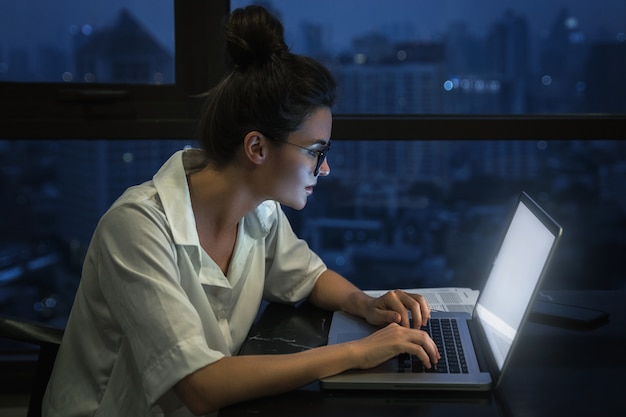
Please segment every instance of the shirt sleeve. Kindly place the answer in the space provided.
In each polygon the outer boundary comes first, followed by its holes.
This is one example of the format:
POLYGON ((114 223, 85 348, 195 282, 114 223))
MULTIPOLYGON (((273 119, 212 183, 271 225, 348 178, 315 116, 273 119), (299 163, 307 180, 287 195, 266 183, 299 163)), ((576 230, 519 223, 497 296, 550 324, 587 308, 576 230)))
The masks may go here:
POLYGON ((327 268, 321 258, 309 248, 308 244, 294 233, 286 215, 276 202, 275 220, 272 224, 271 230, 267 237, 267 250, 266 279, 264 297, 268 300, 289 303, 295 303, 308 297, 319 277, 327 268))
POLYGON ((163 214, 139 204, 117 206, 103 217, 94 236, 98 241, 99 249, 97 263, 99 284, 112 315, 131 351, 148 400, 152 404, 183 377, 224 356, 222 352, 210 349, 203 330, 202 321, 181 284, 180 272, 177 266, 177 257, 167 222, 163 214))

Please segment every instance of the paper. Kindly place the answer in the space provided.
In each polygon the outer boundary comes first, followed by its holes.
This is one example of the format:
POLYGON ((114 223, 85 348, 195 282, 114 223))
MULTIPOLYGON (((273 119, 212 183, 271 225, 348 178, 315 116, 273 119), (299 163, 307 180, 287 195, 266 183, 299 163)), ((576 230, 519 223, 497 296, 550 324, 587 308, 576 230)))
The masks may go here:
MULTIPOLYGON (((415 293, 423 295, 429 303, 432 311, 461 312, 466 312, 471 314, 478 298, 479 291, 468 288, 446 287, 440 288, 426 288, 404 289, 403 291, 410 293, 415 293)), ((365 293, 374 297, 380 297, 390 290, 366 290, 365 293)))

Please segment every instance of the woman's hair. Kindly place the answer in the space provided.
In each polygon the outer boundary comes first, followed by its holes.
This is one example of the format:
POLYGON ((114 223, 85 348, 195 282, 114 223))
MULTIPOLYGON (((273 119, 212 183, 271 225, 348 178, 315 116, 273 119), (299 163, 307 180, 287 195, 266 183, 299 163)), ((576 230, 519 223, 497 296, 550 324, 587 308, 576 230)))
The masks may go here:
POLYGON ((322 65, 311 58, 291 53, 284 40, 284 30, 280 21, 261 6, 248 6, 233 11, 226 24, 225 31, 227 49, 233 64, 232 69, 220 83, 208 92, 199 127, 199 140, 210 163, 219 167, 228 164, 234 157, 246 134, 254 129, 274 137, 283 139, 290 133, 298 129, 313 112, 322 107, 332 107, 335 97, 335 82, 329 71, 322 65))

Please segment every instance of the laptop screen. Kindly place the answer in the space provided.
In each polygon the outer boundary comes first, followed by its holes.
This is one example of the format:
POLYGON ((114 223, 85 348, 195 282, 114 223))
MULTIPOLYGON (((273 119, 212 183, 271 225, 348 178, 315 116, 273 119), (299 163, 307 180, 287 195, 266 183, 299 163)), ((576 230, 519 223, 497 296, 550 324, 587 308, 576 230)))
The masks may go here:
POLYGON ((531 302, 542 274, 560 233, 560 227, 526 196, 522 195, 494 262, 485 286, 476 304, 476 313, 481 323, 499 371, 501 371, 527 309, 531 302))

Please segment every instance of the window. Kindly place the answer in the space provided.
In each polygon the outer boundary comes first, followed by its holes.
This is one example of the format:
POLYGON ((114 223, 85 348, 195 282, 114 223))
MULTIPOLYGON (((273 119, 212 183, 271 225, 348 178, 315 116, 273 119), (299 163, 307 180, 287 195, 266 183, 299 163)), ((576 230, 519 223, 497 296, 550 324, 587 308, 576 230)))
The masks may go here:
MULTIPOLYGON (((526 190, 563 225, 565 233, 545 285, 559 289, 623 289, 626 243, 624 224, 626 209, 626 142, 597 140, 479 140, 382 140, 337 140, 328 158, 332 175, 321 178, 304 211, 286 210, 295 230, 333 268, 363 288, 447 286, 480 286, 510 207, 519 190, 526 190)), ((0 312, 62 326, 68 315, 80 277, 82 261, 96 223, 113 201, 129 186, 148 180, 175 150, 194 145, 191 141, 101 140, 1 140, 0 145, 0 186, 0 312)))
POLYGON ((4 98, 0 103, 0 135, 5 138, 129 138, 183 138, 191 136, 201 103, 198 95, 208 90, 223 74, 223 62, 219 35, 221 22, 228 9, 226 1, 208 2, 190 2, 182 0, 137 0, 123 4, 119 2, 66 0, 51 2, 8 0, 0 4, 0 95, 4 98))
POLYGON ((553 289, 622 288, 626 283, 621 273, 626 265, 619 254, 625 250, 626 188, 621 180, 626 172, 626 143, 621 141, 583 140, 395 140, 387 138, 373 141, 336 141, 328 158, 332 175, 321 179, 305 210, 288 212, 295 229, 332 268, 344 274, 361 287, 371 289, 440 286, 457 286, 480 287, 511 207, 520 190, 525 190, 543 206, 564 228, 564 234, 544 287, 553 289))
MULTIPOLYGON (((300 1, 274 0, 266 3, 285 19, 288 41, 295 51, 315 56, 335 71, 341 89, 333 129, 333 148, 329 156, 332 175, 322 179, 304 211, 287 211, 295 229, 328 263, 364 288, 442 285, 477 286, 506 216, 507 203, 523 188, 540 201, 566 229, 548 284, 554 288, 622 288, 626 206, 623 180, 626 168, 626 123, 623 102, 621 55, 612 52, 624 46, 624 36, 612 22, 624 15, 623 2, 593 2, 602 13, 586 12, 587 2, 563 2, 577 20, 564 29, 574 48, 565 67, 546 63, 560 44, 546 46, 540 55, 536 46, 558 20, 561 2, 461 1, 357 1, 300 1), (413 6, 422 7, 419 20, 433 20, 439 26, 429 31, 406 24, 413 6), (505 41, 525 25, 534 41, 512 50, 505 41), (578 88, 557 75, 570 68, 587 77, 578 88), (517 55, 530 56, 526 81, 522 84, 512 63, 524 61, 517 55), (460 21, 460 17, 486 15, 481 28, 460 21), (525 17, 540 9, 544 30, 536 30, 538 23, 525 17), (608 114, 593 114, 589 103, 601 103, 608 114), (581 45, 588 51, 588 61, 575 61, 581 45), (378 23, 355 12, 363 11, 382 18, 378 23), (591 37, 597 37, 598 49, 592 49, 591 37), (602 91, 603 101, 589 92, 602 91)), ((223 73, 223 51, 218 32, 229 5, 227 1, 150 1, 150 11, 134 12, 140 1, 129 2, 125 12, 111 2, 89 2, 110 7, 102 27, 114 27, 125 15, 153 35, 163 49, 149 59, 106 57, 107 71, 97 70, 102 60, 84 51, 69 82, 40 74, 35 79, 9 73, 9 62, 45 61, 63 73, 59 52, 42 46, 35 60, 21 52, 13 54, 12 39, 4 23, 18 0, 0 4, 0 242, 0 312, 60 325, 67 317, 78 281, 83 254, 98 217, 126 187, 149 179, 169 154, 191 143, 199 101, 193 96, 208 89, 223 73), (173 3, 175 36, 152 28, 154 20, 170 21, 173 3), (174 62, 170 70, 154 71, 169 56, 174 62)), ((44 2, 54 8, 66 2, 44 2)), ((232 7, 247 3, 233 0, 232 7)), ((91 37, 100 30, 95 23, 91 37)))
POLYGON ((339 114, 511 114, 626 113, 626 25, 626 3, 612 0, 587 1, 583 0, 541 1, 450 0, 431 2, 404 0, 389 2, 366 0, 358 2, 327 0, 307 0, 296 2, 285 0, 260 1, 232 0, 231 8, 257 3, 272 8, 285 24, 287 40, 293 51, 313 56, 325 63, 334 73, 339 82, 340 94, 335 111, 339 114))
POLYGON ((1 36, 5 40, 0 58, 0 81, 84 83, 123 83, 174 84, 174 6, 172 0, 144 1, 135 1, 126 6, 117 6, 104 2, 58 1, 47 5, 15 0, 6 0, 3 5, 1 36))
POLYGON ((84 255, 98 220, 113 202, 127 187, 149 180, 164 161, 175 151, 191 145, 192 141, 102 140, 0 140, 0 192, 2 203, 0 207, 0 311, 5 314, 48 323, 54 325, 63 326, 69 312, 79 280, 84 255))

